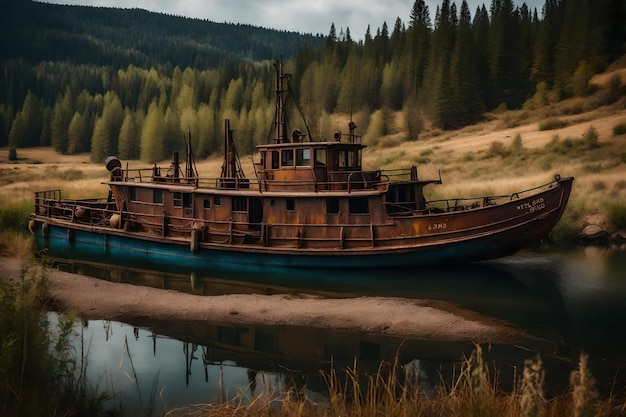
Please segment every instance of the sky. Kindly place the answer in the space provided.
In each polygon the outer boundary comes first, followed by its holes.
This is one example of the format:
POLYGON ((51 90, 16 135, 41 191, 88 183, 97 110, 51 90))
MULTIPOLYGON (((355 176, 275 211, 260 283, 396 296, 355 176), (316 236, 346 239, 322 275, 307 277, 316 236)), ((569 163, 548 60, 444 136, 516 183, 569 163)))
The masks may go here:
MULTIPOLYGON (((47 3, 97 6, 123 8, 137 8, 174 15, 210 20, 216 22, 239 23, 275 29, 306 33, 327 35, 333 22, 338 34, 349 26, 352 39, 363 39, 369 23, 372 35, 386 22, 391 32, 398 16, 407 25, 409 21, 409 16, 414 0, 41 0, 47 3)), ((478 6, 486 5, 488 11, 492 0, 467 0, 472 16, 478 6)), ((531 9, 537 8, 540 17, 544 0, 524 0, 531 9)), ((441 4, 442 0, 426 0, 432 20, 435 15, 436 7, 441 4)), ((459 10, 463 0, 454 0, 459 10)), ((515 5, 521 5, 523 0, 514 0, 515 5)))

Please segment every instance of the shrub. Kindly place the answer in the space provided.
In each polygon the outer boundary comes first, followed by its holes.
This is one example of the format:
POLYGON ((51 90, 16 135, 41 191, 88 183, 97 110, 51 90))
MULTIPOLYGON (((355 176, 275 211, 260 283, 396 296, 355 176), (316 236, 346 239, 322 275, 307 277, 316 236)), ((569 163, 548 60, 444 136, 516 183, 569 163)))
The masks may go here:
POLYGON ((549 143, 545 147, 546 151, 548 151, 552 153, 557 154, 565 155, 570 153, 574 149, 576 145, 576 141, 570 138, 567 138, 563 140, 560 140, 559 136, 555 135, 549 143))
POLYGON ((542 131, 559 129, 567 126, 568 124, 567 122, 556 118, 551 118, 539 123, 539 130, 542 131))
POLYGON ((24 232, 27 232, 28 217, 32 209, 32 201, 24 200, 17 202, 8 202, 0 203, 0 231, 7 230, 12 230, 24 232))
POLYGON ((15 147, 11 146, 8 151, 8 158, 10 161, 14 161, 17 160, 17 151, 15 147))
POLYGON ((602 165, 600 164, 585 164, 583 167, 584 171, 588 173, 598 173, 602 171, 603 169, 602 165))
POLYGON ((475 160, 475 156, 473 152, 466 152, 468 153, 464 154, 462 158, 460 159, 464 162, 470 162, 475 160))
POLYGON ((599 141, 599 136, 594 126, 590 126, 587 131, 583 134, 583 141, 585 142, 587 149, 592 149, 596 148, 600 146, 599 141))
POLYGON ((509 156, 510 152, 504 145, 502 142, 498 141, 493 141, 490 146, 488 152, 489 156, 499 156, 502 158, 509 156))
POLYGON ((621 181, 617 181, 614 185, 614 190, 619 191, 625 189, 626 189, 626 181, 622 180, 621 181))
POLYGON ((553 228, 548 237, 548 242, 557 246, 569 246, 576 242, 578 236, 579 230, 577 223, 580 213, 571 203, 566 208, 564 213, 557 225, 553 228))
POLYGON ((510 151, 513 155, 518 155, 522 154, 524 150, 522 142, 522 137, 520 133, 517 133, 514 138, 511 144, 510 151))
POLYGON ((613 203, 608 205, 607 209, 607 213, 609 221, 616 227, 621 228, 626 228, 626 205, 615 203, 613 203))
POLYGON ((594 181, 592 184, 593 190, 596 191, 600 191, 606 189, 607 187, 606 183, 603 181, 594 181))
POLYGON ((0 354, 0 394, 2 415, 47 416, 85 415, 98 415, 104 403, 109 397, 105 394, 96 394, 92 387, 86 383, 86 373, 81 362, 73 358, 75 351, 71 340, 73 328, 73 319, 60 315, 57 327, 50 326, 45 303, 48 281, 45 274, 28 276, 24 270, 20 279, 11 284, 0 282, 0 332, 3 336, 0 354))
POLYGON ((73 169, 69 169, 59 174, 61 178, 62 179, 66 181, 78 180, 83 178, 83 172, 79 170, 73 169))
POLYGON ((625 122, 621 122, 614 126, 613 129, 613 135, 616 136, 622 135, 626 134, 626 120, 625 122))

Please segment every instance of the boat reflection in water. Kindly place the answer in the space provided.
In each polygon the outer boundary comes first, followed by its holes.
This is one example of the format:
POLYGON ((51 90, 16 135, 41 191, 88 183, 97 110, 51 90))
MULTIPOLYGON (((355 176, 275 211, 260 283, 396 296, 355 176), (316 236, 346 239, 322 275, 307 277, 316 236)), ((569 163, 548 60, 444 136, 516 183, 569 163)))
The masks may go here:
MULTIPOLYGON (((106 264, 97 259, 86 260, 64 248, 57 253, 50 247, 49 255, 60 270, 94 276, 111 281, 169 289, 206 296, 237 293, 274 294, 309 294, 331 298, 382 296, 446 301, 491 317, 509 322, 525 331, 529 337, 514 344, 491 345, 485 348, 485 360, 497 368, 503 388, 511 388, 525 361, 539 352, 546 368, 548 393, 559 394, 567 389, 570 371, 575 368, 580 350, 590 353, 592 372, 602 392, 623 386, 626 341, 615 324, 626 318, 626 309, 615 301, 626 296, 626 282, 620 278, 626 269, 622 252, 603 258, 603 267, 589 268, 590 259, 584 254, 533 253, 489 263, 466 265, 462 267, 405 269, 390 274, 384 270, 343 271, 286 269, 269 275, 214 271, 209 275, 191 271, 156 271, 135 266, 106 264), (608 286, 593 297, 590 288, 601 284, 608 286), (579 276, 591 271, 598 275, 579 276)), ((128 349, 135 359, 135 367, 145 375, 159 375, 159 383, 167 406, 207 402, 239 392, 252 396, 270 387, 291 385, 304 386, 311 392, 324 392, 326 385, 319 371, 329 371, 331 366, 340 373, 357 363, 359 372, 376 374, 381 362, 392 363, 396 358, 400 364, 417 368, 422 386, 427 389, 457 374, 462 361, 476 348, 472 343, 435 341, 298 326, 262 326, 236 325, 211 322, 210 319, 194 321, 131 319, 125 324, 94 321, 89 323, 90 332, 111 325, 130 340, 128 349)), ((90 366, 97 361, 93 358, 112 357, 115 365, 118 360, 124 341, 101 343, 105 339, 95 335, 92 344, 90 366)), ((107 371, 112 366, 92 370, 107 371)))
POLYGON ((122 262, 112 265, 109 258, 85 257, 68 247, 48 248, 48 256, 57 262, 57 268, 69 272, 96 277, 110 281, 172 290, 199 295, 248 294, 272 295, 277 294, 304 294, 334 298, 373 296, 436 300, 451 302, 476 312, 510 322, 543 338, 562 327, 566 313, 558 287, 558 272, 532 263, 521 269, 511 265, 500 263, 482 263, 445 267, 421 267, 417 269, 361 269, 353 271, 318 268, 314 270, 293 268, 275 269, 270 273, 249 273, 215 269, 208 274, 204 271, 159 265, 157 271, 148 265, 126 264, 122 262))
MULTIPOLYGON (((470 356, 475 347, 473 343, 424 340, 300 326, 263 326, 227 325, 211 322, 210 317, 206 320, 177 321, 169 320, 129 319, 126 324, 115 323, 119 333, 128 334, 128 351, 140 357, 146 374, 158 375, 168 405, 212 401, 215 396, 242 390, 248 395, 260 392, 269 384, 296 384, 314 392, 325 392, 325 385, 319 371, 329 371, 331 366, 341 372, 356 362, 360 373, 375 373, 382 362, 392 363, 396 358, 400 364, 418 368, 421 385, 431 387, 456 374, 464 358, 470 356), (221 391, 216 385, 220 375, 229 377, 221 391), (134 342, 135 328, 138 336, 134 342)), ((548 273, 539 274, 531 268, 516 276, 498 264, 479 264, 447 268, 402 269, 391 274, 388 270, 364 270, 354 271, 286 269, 263 275, 214 270, 210 276, 194 271, 153 270, 116 263, 105 257, 87 260, 68 249, 60 253, 48 252, 58 269, 113 281, 173 290, 207 296, 238 293, 273 294, 308 294, 332 298, 383 296, 447 301, 497 319, 504 320, 526 330, 532 337, 513 345, 492 345, 485 353, 485 359, 497 364, 503 385, 511 387, 515 369, 521 369, 523 362, 538 351, 551 357, 544 359, 546 366, 564 365, 559 357, 561 339, 555 335, 567 319, 562 300, 556 288, 557 277, 548 273)), ((90 364, 94 363, 94 357, 113 357, 112 363, 117 364, 124 342, 119 340, 102 347, 98 338, 92 344, 90 364), (101 349, 113 349, 114 353, 100 353, 101 349)), ((93 332, 103 326, 93 321, 89 325, 93 332)), ((566 384, 569 378, 563 377, 560 382, 566 384)))

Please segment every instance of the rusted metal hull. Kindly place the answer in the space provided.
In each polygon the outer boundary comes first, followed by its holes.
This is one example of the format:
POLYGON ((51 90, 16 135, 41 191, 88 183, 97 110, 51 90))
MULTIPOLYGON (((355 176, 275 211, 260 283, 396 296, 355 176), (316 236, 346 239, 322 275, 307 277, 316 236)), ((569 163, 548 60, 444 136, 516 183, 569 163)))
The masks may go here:
MULTIPOLYGON (((107 256, 113 263, 117 260, 136 261, 155 266, 179 264, 187 267, 205 269, 270 270, 277 267, 291 267, 314 268, 321 266, 332 268, 344 268, 401 267, 479 261, 507 256, 541 241, 558 222, 562 215, 571 191, 573 177, 557 180, 549 189, 497 205, 470 210, 450 211, 416 216, 394 217, 392 222, 401 230, 413 229, 415 233, 394 236, 388 232, 389 238, 372 238, 372 245, 362 245, 353 248, 334 245, 325 248, 265 246, 259 243, 220 243, 200 241, 194 242, 192 237, 163 236, 77 222, 72 218, 60 218, 37 212, 31 215, 31 228, 36 238, 37 245, 42 248, 53 246, 57 249, 65 247, 102 258, 107 256)), ((370 226, 372 236, 383 234, 381 229, 391 225, 370 226)))

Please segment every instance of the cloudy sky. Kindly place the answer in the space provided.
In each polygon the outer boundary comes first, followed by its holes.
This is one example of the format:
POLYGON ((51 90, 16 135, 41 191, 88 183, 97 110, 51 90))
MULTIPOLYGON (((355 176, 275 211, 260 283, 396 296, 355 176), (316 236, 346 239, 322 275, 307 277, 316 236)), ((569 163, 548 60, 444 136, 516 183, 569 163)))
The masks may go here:
MULTIPOLYGON (((218 22, 241 23, 270 28, 307 33, 327 35, 333 22, 338 31, 349 27, 353 39, 363 39, 369 23, 373 36, 385 21, 391 31, 397 17, 407 24, 414 0, 42 0, 48 3, 98 6, 124 8, 138 8, 175 15, 204 19, 218 22)), ((485 4, 489 10, 490 0, 467 0, 473 16, 477 6, 485 4)), ((544 0, 524 0, 531 9, 536 7, 540 15, 544 0)), ((436 7, 441 4, 442 0, 426 0, 432 18, 434 18, 436 7)), ((514 4, 521 5, 523 0, 514 0, 514 4)), ((459 8, 462 0, 454 0, 459 8)))

